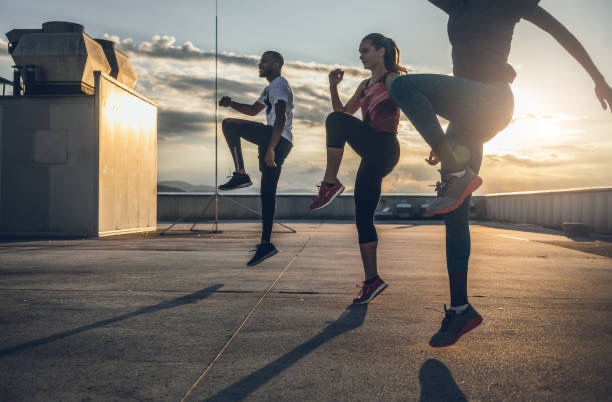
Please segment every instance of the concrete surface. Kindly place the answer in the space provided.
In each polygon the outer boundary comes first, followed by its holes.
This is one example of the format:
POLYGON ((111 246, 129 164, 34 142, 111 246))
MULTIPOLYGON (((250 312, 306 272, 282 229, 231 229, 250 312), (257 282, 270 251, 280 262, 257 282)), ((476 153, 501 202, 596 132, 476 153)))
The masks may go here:
POLYGON ((221 223, 221 234, 188 234, 183 224, 166 236, 129 236, 90 240, 2 241, 0 249, 0 400, 169 400, 352 400, 609 400, 612 393, 612 294, 612 261, 604 256, 574 250, 573 243, 598 244, 594 249, 610 250, 610 242, 588 239, 573 240, 533 226, 472 225, 473 243, 469 291, 472 303, 484 317, 484 324, 463 337, 454 347, 437 350, 426 345, 431 335, 440 327, 442 304, 449 301, 445 266, 443 226, 435 222, 378 224, 380 274, 391 286, 368 306, 349 306, 363 275, 354 224, 312 222, 291 224, 298 233, 274 233, 273 238, 281 253, 254 268, 244 266, 259 238, 257 223, 221 223))

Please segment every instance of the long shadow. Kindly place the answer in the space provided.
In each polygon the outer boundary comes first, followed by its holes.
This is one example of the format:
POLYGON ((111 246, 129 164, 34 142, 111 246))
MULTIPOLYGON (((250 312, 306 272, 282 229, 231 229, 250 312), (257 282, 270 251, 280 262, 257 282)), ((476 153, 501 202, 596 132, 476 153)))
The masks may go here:
POLYGON ((18 353, 22 351, 46 344, 74 335, 93 329, 101 327, 121 321, 129 319, 139 315, 154 313, 163 310, 177 307, 198 302, 206 298, 223 286, 222 284, 217 284, 179 298, 162 302, 158 304, 140 309, 133 312, 97 322, 39 339, 0 350, 0 357, 4 357, 18 353))
POLYGON ((421 392, 419 402, 436 401, 446 401, 467 402, 467 398, 463 393, 454 380, 448 368, 441 362, 435 359, 428 359, 423 364, 419 373, 419 378, 421 385, 421 392))
POLYGON ((272 362, 235 383, 222 390, 207 400, 215 401, 240 400, 245 398, 272 379, 289 368, 300 360, 323 344, 344 333, 355 329, 361 326, 365 319, 367 311, 367 304, 361 304, 359 305, 351 305, 347 309, 338 319, 327 327, 319 334, 272 362))

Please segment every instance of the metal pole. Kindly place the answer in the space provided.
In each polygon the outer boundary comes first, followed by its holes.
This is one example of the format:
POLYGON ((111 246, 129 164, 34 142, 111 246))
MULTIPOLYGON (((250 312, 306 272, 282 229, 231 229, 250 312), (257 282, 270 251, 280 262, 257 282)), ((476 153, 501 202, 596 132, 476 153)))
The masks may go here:
POLYGON ((215 0, 215 229, 215 233, 218 228, 218 195, 219 197, 218 188, 218 0, 215 0))

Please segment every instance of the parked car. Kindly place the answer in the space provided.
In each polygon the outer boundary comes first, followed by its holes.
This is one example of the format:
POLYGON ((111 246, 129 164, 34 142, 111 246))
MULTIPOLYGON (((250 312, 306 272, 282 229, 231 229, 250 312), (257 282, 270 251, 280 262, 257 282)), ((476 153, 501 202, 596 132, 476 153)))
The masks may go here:
POLYGON ((412 204, 408 203, 407 200, 401 200, 396 206, 396 214, 398 218, 404 219, 408 219, 412 217, 413 213, 412 208, 413 208, 412 204))
POLYGON ((383 208, 383 209, 375 211, 375 219, 391 219, 394 217, 391 208, 387 207, 383 208))

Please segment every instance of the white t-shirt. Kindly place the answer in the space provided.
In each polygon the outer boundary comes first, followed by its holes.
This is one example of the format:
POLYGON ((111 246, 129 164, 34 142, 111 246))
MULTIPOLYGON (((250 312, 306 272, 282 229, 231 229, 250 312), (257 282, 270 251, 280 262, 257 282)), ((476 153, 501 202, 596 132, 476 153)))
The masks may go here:
POLYGON ((280 76, 276 78, 263 90, 258 102, 266 105, 266 111, 267 125, 273 126, 276 119, 275 104, 280 100, 285 101, 286 105, 286 121, 284 129, 281 136, 292 142, 292 134, 291 130, 292 126, 293 108, 293 92, 287 81, 284 77, 280 76))

